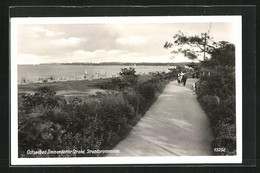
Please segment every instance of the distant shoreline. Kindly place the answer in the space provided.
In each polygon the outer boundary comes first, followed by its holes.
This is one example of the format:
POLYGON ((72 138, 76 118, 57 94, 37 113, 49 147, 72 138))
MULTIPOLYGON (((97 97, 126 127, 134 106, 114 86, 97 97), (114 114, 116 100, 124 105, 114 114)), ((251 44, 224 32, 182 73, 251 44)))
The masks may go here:
POLYGON ((114 62, 110 62, 94 63, 86 63, 77 62, 73 63, 50 63, 34 64, 17 64, 20 65, 88 65, 99 66, 114 65, 119 66, 117 65, 126 66, 170 66, 185 65, 189 64, 189 62, 175 63, 145 63, 147 62, 141 63, 134 63, 126 62, 128 63, 114 62))

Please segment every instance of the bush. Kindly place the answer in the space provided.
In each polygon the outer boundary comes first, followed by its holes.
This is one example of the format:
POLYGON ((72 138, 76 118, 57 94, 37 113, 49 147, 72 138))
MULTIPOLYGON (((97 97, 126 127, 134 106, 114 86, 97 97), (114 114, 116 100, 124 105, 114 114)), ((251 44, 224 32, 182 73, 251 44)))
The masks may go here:
MULTIPOLYGON (((30 149, 37 151, 38 149, 45 150, 49 149, 54 150, 92 149, 111 149, 120 141, 126 137, 131 129, 137 122, 140 118, 149 108, 167 83, 164 77, 165 75, 156 74, 152 79, 142 83, 137 83, 128 87, 121 87, 122 91, 103 94, 99 94, 94 97, 90 97, 87 101, 83 101, 77 98, 71 99, 66 99, 62 96, 56 95, 56 92, 46 87, 39 88, 34 95, 22 95, 18 116, 19 123, 18 127, 19 149, 19 157, 38 157, 31 155, 26 155, 27 150, 30 149)), ((125 82, 118 78, 110 80, 111 88, 118 87, 125 82)), ((85 156, 100 156, 104 154, 97 154, 75 155, 66 154, 62 155, 58 155, 58 157, 85 156)), ((49 155, 42 155, 39 157, 57 157, 58 154, 51 154, 49 155)))
POLYGON ((61 97, 56 95, 56 92, 46 87, 40 87, 35 93, 34 95, 27 94, 23 94, 22 97, 23 100, 21 106, 21 110, 25 111, 24 112, 24 113, 28 113, 35 107, 41 105, 44 107, 52 109, 59 106, 62 102, 66 102, 64 101, 66 100, 61 97))
POLYGON ((222 148, 224 146, 226 148, 226 152, 221 154, 227 154, 236 151, 236 128, 235 124, 223 123, 219 123, 221 124, 217 125, 215 131, 218 133, 216 134, 217 138, 212 142, 212 147, 215 148, 222 148))
MULTIPOLYGON (((38 149, 45 150, 49 149, 53 150, 76 149, 84 148, 93 149, 110 149, 126 136, 132 127, 137 121, 139 117, 134 110, 134 107, 130 104, 128 102, 122 94, 116 94, 112 93, 108 95, 102 95, 99 101, 91 101, 84 103, 78 99, 69 100, 66 102, 62 102, 56 107, 51 109, 43 104, 34 107, 30 109, 30 113, 23 113, 23 111, 19 112, 19 157, 27 157, 25 152, 29 149, 38 150, 38 149)), ((31 97, 39 94, 37 93, 31 97)), ((62 155, 65 157, 68 155, 62 155)), ((55 155, 50 155, 51 157, 55 155)))
POLYGON ((232 153, 235 154, 236 152, 236 127, 235 94, 235 81, 234 68, 215 66, 211 72, 211 76, 203 76, 197 84, 197 88, 196 92, 198 96, 198 100, 208 116, 210 121, 215 139, 212 143, 212 148, 226 148, 227 150, 224 154, 232 153))
POLYGON ((125 87, 125 85, 121 79, 117 77, 116 78, 112 78, 112 79, 108 81, 95 84, 95 86, 96 86, 102 89, 107 89, 116 90, 120 90, 125 87))
POLYGON ((122 68, 120 73, 118 74, 122 76, 122 77, 126 77, 126 78, 131 76, 131 77, 135 78, 139 76, 137 75, 136 74, 135 68, 129 67, 131 68, 122 68))
POLYGON ((25 154, 28 149, 34 149, 32 150, 42 149, 42 150, 51 148, 55 149, 59 148, 59 142, 60 138, 65 132, 65 131, 62 126, 58 123, 53 122, 51 119, 52 118, 48 119, 48 117, 52 117, 57 115, 61 112, 55 108, 56 109, 51 109, 42 106, 42 105, 36 107, 32 109, 31 113, 24 115, 19 114, 18 136, 19 146, 19 152, 20 156, 25 154))
POLYGON ((220 102, 220 100, 217 96, 205 95, 207 96, 203 96, 201 99, 201 101, 203 104, 204 109, 208 109, 206 110, 210 111, 214 109, 218 106, 219 106, 220 102))
POLYGON ((150 107, 157 97, 159 93, 161 93, 165 87, 168 82, 169 81, 165 82, 157 79, 152 79, 144 83, 138 85, 135 89, 139 96, 139 102, 140 100, 139 109, 140 114, 144 115, 145 113, 150 107))
POLYGON ((127 102, 121 94, 111 94, 107 97, 105 97, 101 99, 100 104, 100 109, 97 110, 98 115, 98 119, 99 118, 103 120, 104 133, 105 132, 103 137, 104 139, 104 144, 102 149, 108 147, 110 147, 109 148, 113 146, 121 140, 125 138, 132 126, 131 125, 135 119, 136 115, 132 106, 127 103, 127 102))
POLYGON ((140 95, 137 94, 135 90, 125 90, 124 92, 123 90, 123 95, 125 100, 127 100, 128 104, 129 104, 133 107, 135 112, 138 114, 139 112, 140 99, 140 95))
POLYGON ((137 91, 140 94, 148 101, 152 101, 155 97, 156 89, 157 91, 157 86, 153 83, 148 82, 143 84, 142 84, 138 86, 137 91))

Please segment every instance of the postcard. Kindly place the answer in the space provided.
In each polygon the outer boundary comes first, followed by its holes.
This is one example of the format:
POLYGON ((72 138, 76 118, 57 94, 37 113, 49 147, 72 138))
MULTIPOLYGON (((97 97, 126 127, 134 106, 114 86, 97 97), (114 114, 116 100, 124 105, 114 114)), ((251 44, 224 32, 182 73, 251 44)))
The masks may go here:
POLYGON ((11 166, 32 165, 90 165, 153 164, 204 164, 227 163, 242 163, 242 29, 241 16, 208 16, 157 16, 113 17, 11 17, 10 21, 11 53, 10 59, 11 73, 11 112, 10 116, 11 132, 11 166))

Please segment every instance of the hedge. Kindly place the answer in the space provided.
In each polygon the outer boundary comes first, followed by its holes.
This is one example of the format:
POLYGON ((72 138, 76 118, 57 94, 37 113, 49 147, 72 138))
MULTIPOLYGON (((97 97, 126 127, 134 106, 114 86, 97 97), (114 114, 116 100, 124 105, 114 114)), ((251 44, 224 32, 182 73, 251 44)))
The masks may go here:
MULTIPOLYGON (((19 125, 18 124, 19 157, 76 157, 101 156, 105 154, 62 154, 36 155, 27 155, 28 150, 63 150, 70 150, 89 149, 93 150, 102 149, 112 149, 115 145, 126 137, 132 128, 145 113, 156 99, 156 98, 166 85, 169 79, 169 75, 164 74, 159 78, 157 73, 152 79, 145 82, 132 84, 131 86, 127 85, 121 88, 120 92, 110 92, 106 94, 99 94, 84 101, 77 98, 72 99, 68 99, 62 96, 58 96, 54 91, 46 87, 40 87, 34 95, 26 94, 22 96, 21 102, 18 115, 19 125)), ((118 79, 112 79, 114 89, 118 89, 117 83, 118 79)))
POLYGON ((217 67, 211 71, 211 76, 203 76, 197 83, 197 88, 196 92, 198 96, 198 100, 209 118, 212 129, 213 134, 215 138, 212 144, 212 149, 214 152, 214 148, 224 148, 227 150, 224 152, 215 152, 216 155, 232 155, 236 154, 236 121, 235 98, 235 77, 234 68, 226 67, 217 67))

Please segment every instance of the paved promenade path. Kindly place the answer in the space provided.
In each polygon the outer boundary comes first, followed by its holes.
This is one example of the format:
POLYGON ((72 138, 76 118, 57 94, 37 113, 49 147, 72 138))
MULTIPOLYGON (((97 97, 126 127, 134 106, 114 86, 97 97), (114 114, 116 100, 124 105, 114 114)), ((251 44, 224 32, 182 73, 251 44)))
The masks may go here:
POLYGON ((213 139, 208 118, 200 106, 192 89, 192 83, 197 81, 194 79, 188 79, 185 87, 178 85, 176 81, 170 82, 166 87, 163 92, 154 103, 144 116, 132 130, 127 138, 120 142, 115 148, 120 150, 120 154, 109 154, 108 157, 117 156, 203 156, 212 155, 211 148, 211 142, 213 139))

